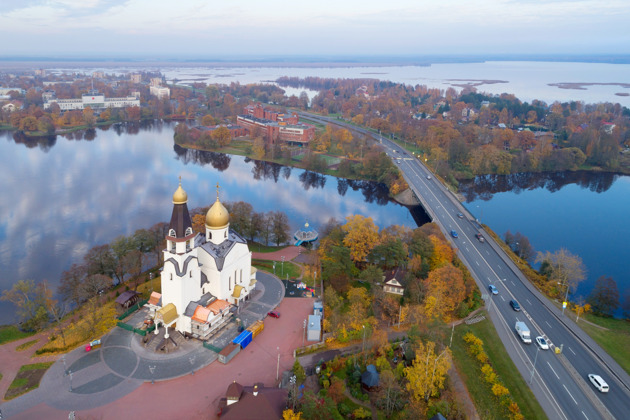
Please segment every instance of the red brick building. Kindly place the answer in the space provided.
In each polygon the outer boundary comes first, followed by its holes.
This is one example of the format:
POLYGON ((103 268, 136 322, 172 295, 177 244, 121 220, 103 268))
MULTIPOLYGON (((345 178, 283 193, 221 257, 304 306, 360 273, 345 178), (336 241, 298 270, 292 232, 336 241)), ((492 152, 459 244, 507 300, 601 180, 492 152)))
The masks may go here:
POLYGON ((298 115, 294 113, 290 116, 276 110, 265 108, 260 104, 245 106, 244 114, 237 117, 238 124, 248 129, 250 133, 259 130, 267 142, 272 144, 280 141, 302 146, 309 143, 315 136, 315 127, 309 124, 300 123, 298 115))

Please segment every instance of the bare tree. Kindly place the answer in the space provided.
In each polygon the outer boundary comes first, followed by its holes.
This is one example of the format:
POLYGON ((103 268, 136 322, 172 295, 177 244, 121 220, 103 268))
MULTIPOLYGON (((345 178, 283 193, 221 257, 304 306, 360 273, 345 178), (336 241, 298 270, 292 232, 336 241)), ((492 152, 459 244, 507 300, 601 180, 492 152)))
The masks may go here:
POLYGON ((547 262, 551 269, 549 277, 550 281, 555 281, 559 285, 560 297, 562 296, 562 291, 566 290, 564 296, 565 302, 568 297, 568 294, 576 288, 579 283, 585 279, 586 275, 586 270, 581 258, 574 254, 563 248, 552 253, 548 250, 545 253, 539 252, 536 258, 536 262, 547 262))

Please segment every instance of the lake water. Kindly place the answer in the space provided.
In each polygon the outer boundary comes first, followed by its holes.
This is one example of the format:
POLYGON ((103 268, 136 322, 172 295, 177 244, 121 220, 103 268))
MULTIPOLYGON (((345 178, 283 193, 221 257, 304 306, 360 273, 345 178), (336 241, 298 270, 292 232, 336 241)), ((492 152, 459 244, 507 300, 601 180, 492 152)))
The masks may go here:
MULTIPOLYGON (((411 85, 424 85, 434 88, 446 89, 452 87, 461 90, 457 85, 468 82, 479 83, 478 91, 495 94, 512 93, 523 101, 541 100, 550 104, 556 101, 583 101, 587 103, 610 102, 630 107, 630 96, 617 96, 616 93, 629 94, 630 88, 614 84, 630 84, 630 64, 619 64, 568 62, 502 61, 488 61, 479 63, 439 63, 428 66, 322 67, 275 67, 177 66, 172 63, 159 67, 137 65, 126 67, 87 67, 81 70, 89 74, 96 70, 119 74, 141 70, 161 71, 170 83, 175 79, 180 83, 189 85, 196 82, 229 84, 236 81, 242 84, 255 83, 270 83, 282 76, 298 77, 302 78, 310 76, 325 78, 368 78, 384 80, 411 85), (558 83, 607 83, 613 85, 586 85, 578 89, 566 89, 549 85, 558 83)), ((75 73, 77 67, 50 69, 54 72, 75 73)), ((288 95, 297 95, 305 89, 293 88, 284 88, 288 95)), ((310 98, 317 92, 306 90, 310 98)))
MULTIPOLYGON (((288 214, 293 230, 308 220, 316 230, 333 217, 341 221, 347 216, 357 214, 372 217, 381 228, 395 223, 415 228, 416 224, 407 208, 389 201, 385 186, 366 182, 354 182, 316 174, 298 169, 252 161, 238 156, 190 151, 173 146, 173 124, 154 122, 143 126, 131 125, 80 132, 50 140, 29 141, 7 133, 0 133, 0 189, 4 197, 0 201, 0 290, 8 289, 18 279, 48 280, 55 287, 58 283, 61 273, 73 263, 81 261, 84 254, 95 245, 108 243, 117 236, 132 234, 135 230, 171 220, 172 197, 181 174, 183 187, 189 193, 188 209, 212 205, 216 196, 215 184, 220 183, 222 201, 245 201, 251 203, 257 212, 280 210, 288 214)), ((0 324, 11 320, 11 306, 0 301, 0 324)))
POLYGON ((622 298, 625 292, 630 292, 630 268, 626 263, 630 256, 627 242, 630 237, 630 225, 627 220, 630 207, 630 177, 607 173, 563 172, 546 174, 517 174, 505 176, 490 176, 478 177, 473 181, 461 183, 460 190, 466 198, 465 206, 479 219, 502 237, 508 229, 513 233, 520 232, 527 237, 537 251, 555 251, 563 247, 581 257, 587 270, 587 279, 580 284, 575 295, 588 296, 596 280, 601 276, 611 277, 616 281, 622 298))

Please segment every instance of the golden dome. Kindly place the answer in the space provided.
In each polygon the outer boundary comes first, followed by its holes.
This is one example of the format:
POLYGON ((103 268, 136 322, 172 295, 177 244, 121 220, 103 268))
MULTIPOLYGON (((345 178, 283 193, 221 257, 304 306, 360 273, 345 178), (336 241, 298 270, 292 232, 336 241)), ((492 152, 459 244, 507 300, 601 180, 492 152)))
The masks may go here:
POLYGON ((179 185, 173 196, 172 200, 173 204, 183 204, 187 203, 187 194, 183 189, 181 185, 181 176, 180 179, 179 185))
POLYGON ((205 223, 208 228, 213 228, 218 229, 227 227, 229 220, 229 213, 217 197, 216 201, 208 211, 206 215, 205 223))

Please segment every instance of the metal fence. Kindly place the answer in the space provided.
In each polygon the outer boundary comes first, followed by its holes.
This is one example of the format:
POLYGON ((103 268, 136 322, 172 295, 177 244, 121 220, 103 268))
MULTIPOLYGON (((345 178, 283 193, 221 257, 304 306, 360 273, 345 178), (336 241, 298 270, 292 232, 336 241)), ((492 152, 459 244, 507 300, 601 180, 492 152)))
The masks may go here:
POLYGON ((126 311, 121 315, 117 318, 122 321, 125 318, 134 312, 138 310, 147 303, 149 299, 145 299, 140 301, 133 305, 126 311))

